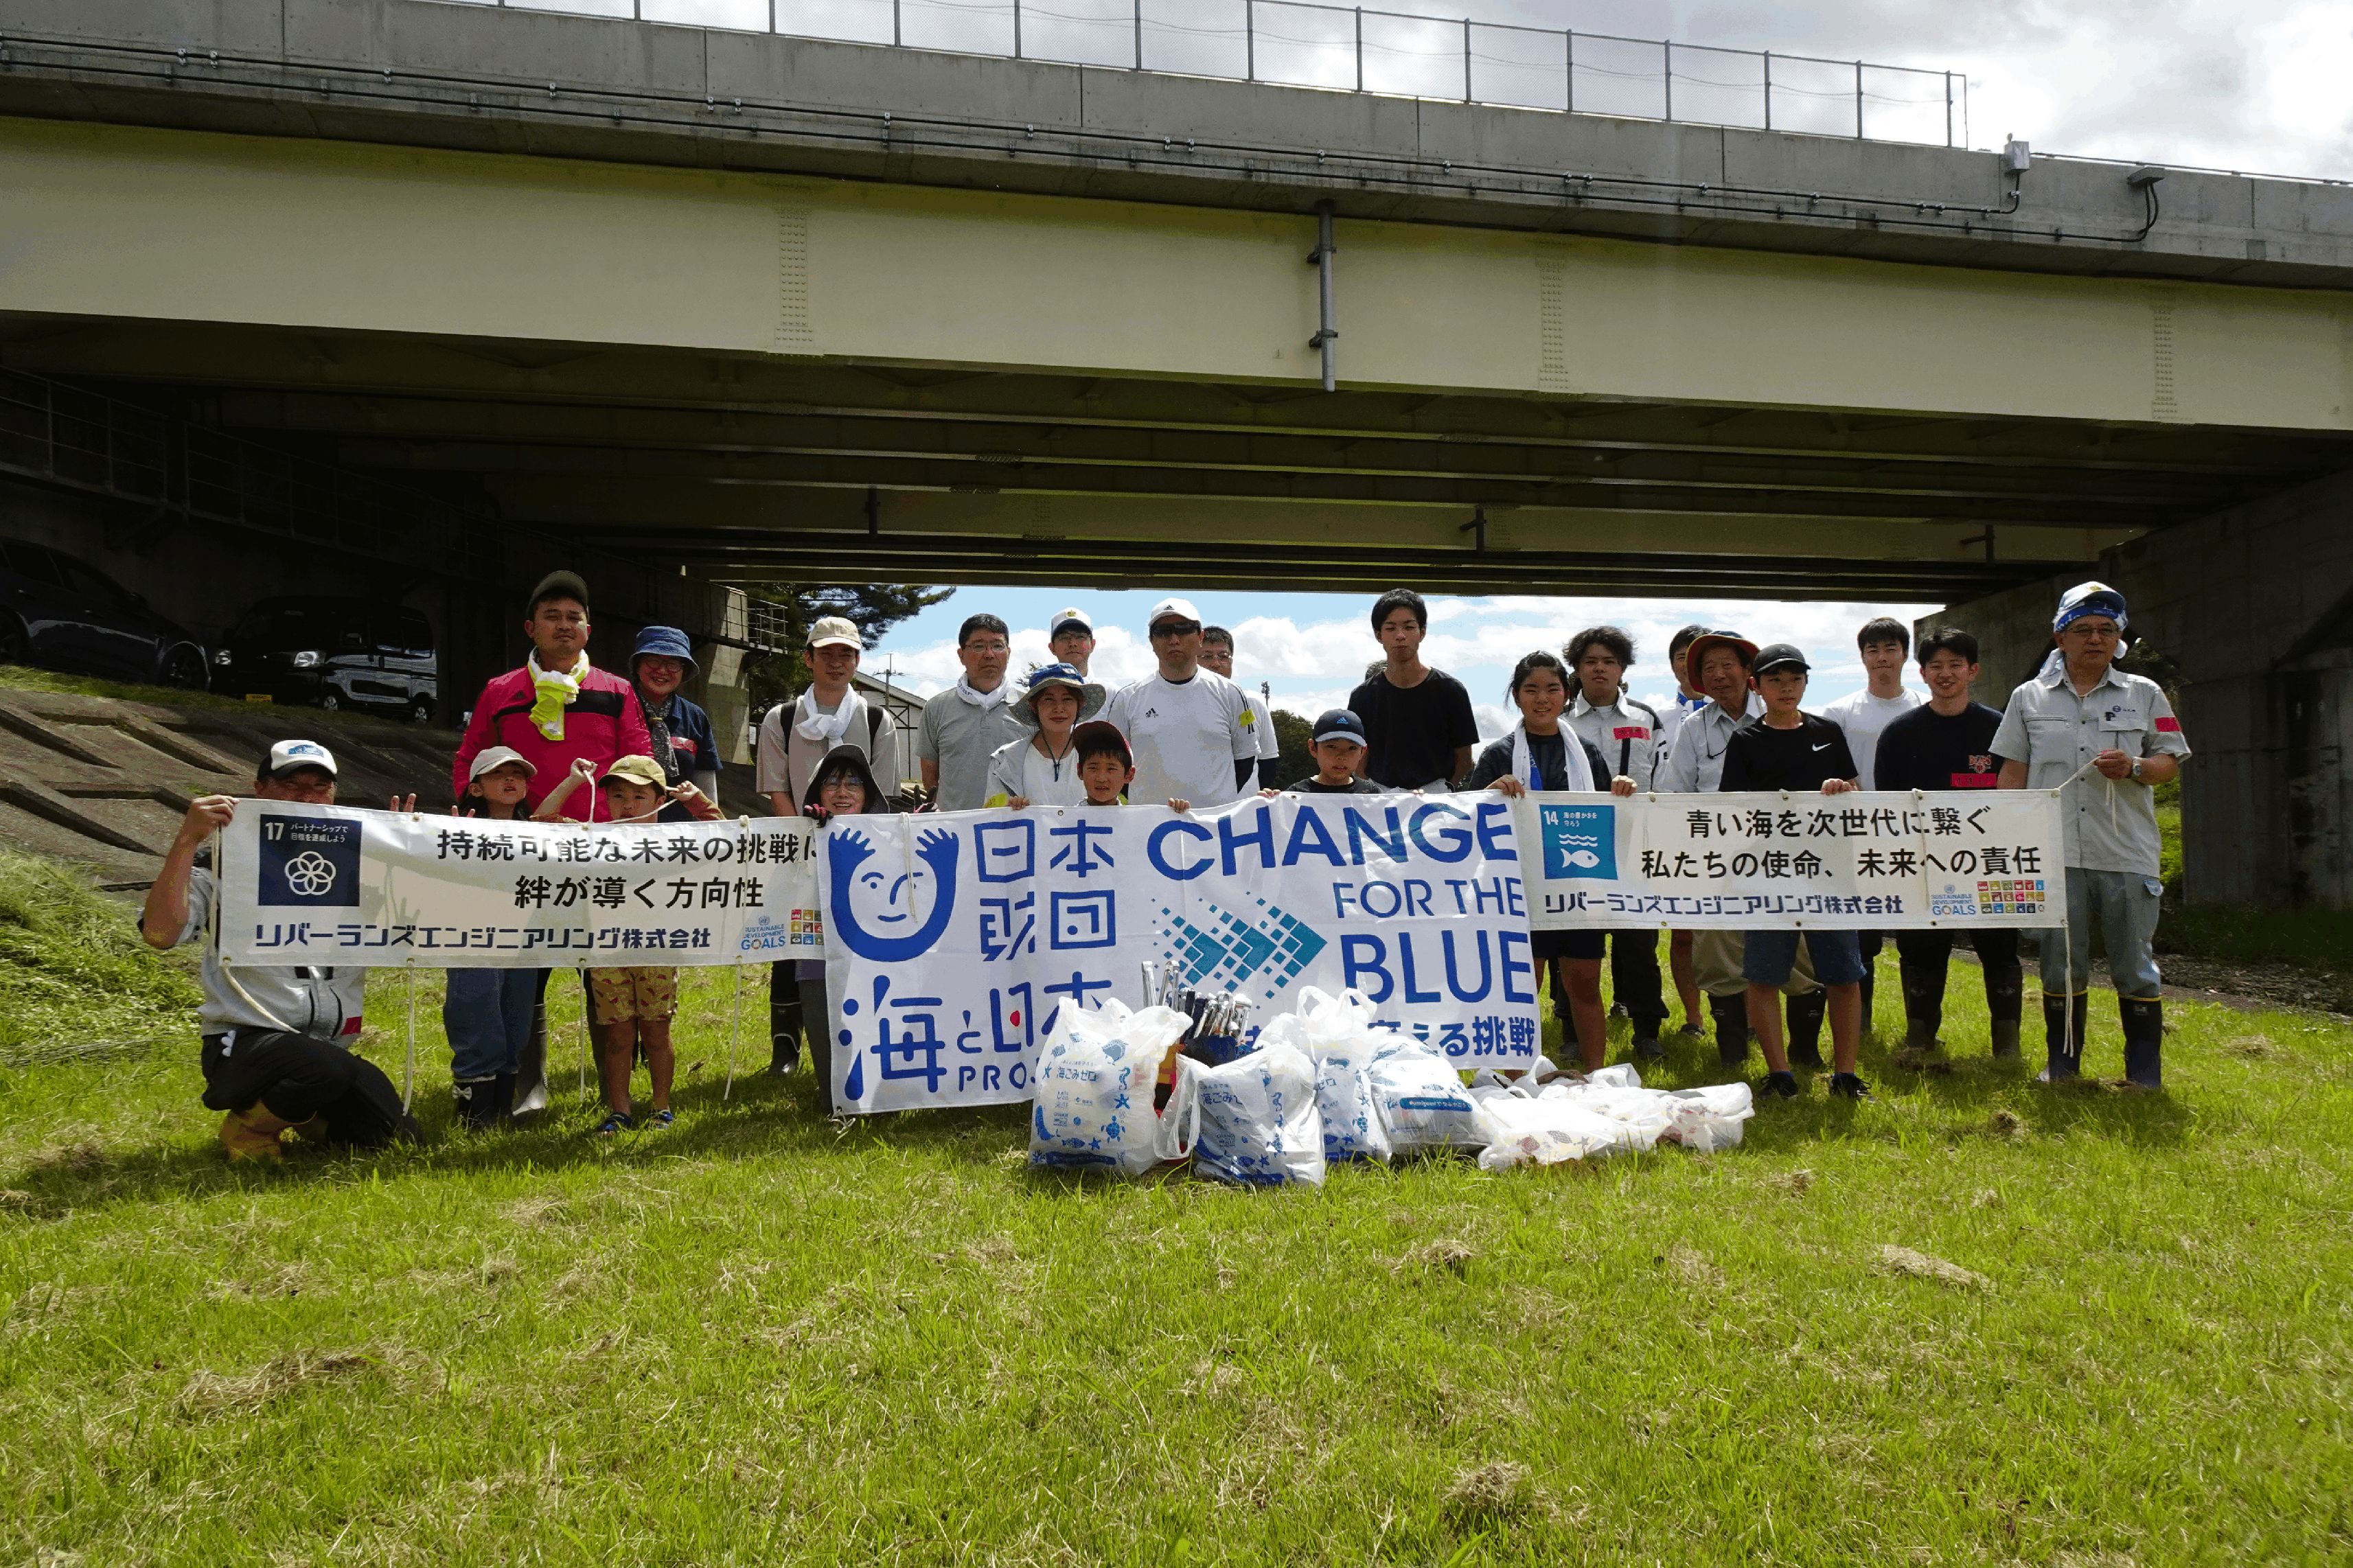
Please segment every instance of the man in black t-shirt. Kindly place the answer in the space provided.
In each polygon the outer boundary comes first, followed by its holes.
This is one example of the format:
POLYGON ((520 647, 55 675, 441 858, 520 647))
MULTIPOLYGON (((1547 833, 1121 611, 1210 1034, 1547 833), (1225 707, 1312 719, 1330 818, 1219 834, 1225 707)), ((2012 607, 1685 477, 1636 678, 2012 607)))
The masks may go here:
MULTIPOLYGON (((1799 710, 1810 669, 1801 652, 1790 644, 1774 644, 1759 651, 1752 669, 1767 711, 1743 721, 1726 741, 1720 787, 1724 791, 1817 791, 1829 795, 1855 790, 1857 769, 1840 727, 1799 710)), ((1799 1092, 1785 1053, 1778 994, 1792 970, 1801 933, 1828 998, 1834 1069, 1831 1092, 1859 1100, 1870 1097, 1855 1070, 1860 1030, 1860 984, 1864 973, 1854 931, 1804 930, 1746 931, 1743 967, 1750 1026, 1769 1066, 1763 1091, 1792 1099, 1799 1092)))
POLYGON ((1392 789, 1448 788, 1470 772, 1478 731, 1467 689, 1456 679, 1423 665, 1419 655, 1427 626, 1427 609, 1421 596, 1407 588, 1384 593, 1371 611, 1372 628, 1385 653, 1385 665, 1353 691, 1347 707, 1362 720, 1368 738, 1364 776, 1392 789))
MULTIPOLYGON (((1978 643, 1968 632, 1942 627, 1920 640, 1915 656, 1931 700, 1890 722, 1878 740, 1873 779, 1879 790, 1990 790, 1998 787, 1999 763, 1991 742, 2003 717, 2000 710, 1970 700, 1971 686, 1978 672, 1978 643)), ((1925 1052, 1939 1049, 1937 1032, 1941 1024, 1952 941, 1947 931, 1926 930, 1899 932, 1896 937, 1907 1025, 1905 1047, 1925 1052)), ((2020 1054, 2022 984, 2019 933, 2010 928, 1986 928, 1969 934, 1984 974, 1993 1056, 2012 1059, 2020 1054)))

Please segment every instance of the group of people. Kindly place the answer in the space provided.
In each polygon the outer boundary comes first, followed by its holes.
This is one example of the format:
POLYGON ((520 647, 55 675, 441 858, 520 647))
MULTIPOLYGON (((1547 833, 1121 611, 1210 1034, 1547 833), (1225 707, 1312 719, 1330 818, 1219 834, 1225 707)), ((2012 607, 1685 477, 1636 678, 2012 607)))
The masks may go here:
MULTIPOLYGON (((1463 790, 1644 792, 2061 789, 2065 827, 2065 900, 2073 939, 2042 943, 2048 1082, 2081 1072, 2095 928, 2119 994, 2127 1083, 2158 1089, 2162 1021, 2153 947, 2161 884, 2152 787, 2176 776, 2188 747, 2162 689, 2116 667, 2128 627, 2123 595, 2092 582, 2061 598, 2045 662, 2000 711, 1972 700, 1979 647, 1968 632, 1939 627, 1915 651, 1925 695, 1903 684, 1913 639, 1901 622, 1876 618, 1857 634, 1866 687, 1810 712, 1810 661, 1800 648, 1693 625, 1667 650, 1676 694, 1656 709, 1627 689, 1638 650, 1625 630, 1603 624, 1518 659, 1506 688, 1519 722, 1482 751, 1468 689, 1421 659, 1429 611, 1409 588, 1381 595, 1369 614, 1383 660, 1310 731, 1314 772, 1289 787, 1306 794, 1463 790)), ((803 650, 809 684, 760 724, 754 784, 777 816, 1153 803, 1187 810, 1275 792, 1272 714, 1230 677, 1234 638, 1174 596, 1147 616, 1155 672, 1112 692, 1088 677, 1095 628, 1082 609, 1061 610, 1049 625, 1050 660, 1015 680, 1006 621, 976 614, 958 628, 959 681, 926 702, 911 735, 855 687, 864 639, 846 617, 817 620, 803 650)), ((649 627, 621 677, 591 664, 587 588, 575 574, 554 573, 533 591, 524 626, 533 648, 522 668, 490 681, 472 714, 451 775, 460 813, 611 823, 715 816, 719 758, 707 716, 681 692, 696 669, 682 632, 649 627)), ((365 1144, 416 1131, 387 1079, 354 1053, 363 971, 224 969, 209 939, 202 971, 205 1093, 232 1156, 277 1158, 288 1133, 365 1144)), ((1797 1067, 1830 1068, 1832 1094, 1867 1098, 1856 1064, 1881 933, 1806 930, 1672 931, 1667 966, 1689 1037, 1713 1036, 1725 1068, 1744 1069, 1753 1042, 1765 1058, 1764 1093, 1798 1096, 1797 1067)), ((484 1128, 543 1103, 545 970, 452 971, 445 1005, 458 1120, 484 1128)), ((1654 931, 1535 932, 1558 1016, 1588 1070, 1606 1057, 1600 968, 1608 961, 1638 1058, 1662 1058, 1668 1010, 1654 931)), ((635 967, 583 971, 610 1135, 638 1125, 629 1080, 640 1058, 651 1076, 651 1123, 669 1124, 675 971, 635 967)), ((141 929, 157 947, 207 939, 216 890, 204 846, 236 811, 229 796, 194 803, 149 896, 141 929)), ((806 1038, 823 1108, 833 1111, 822 963, 789 960, 772 966, 770 1072, 796 1073, 806 1038)), ((1937 1050, 1952 939, 1934 929, 1896 935, 1908 1047, 1937 1050)), ((1997 1058, 2019 1054, 2024 986, 2016 931, 1975 932, 1997 1058)), ((316 742, 285 741, 264 759, 253 792, 262 799, 331 803, 335 763, 316 742)))

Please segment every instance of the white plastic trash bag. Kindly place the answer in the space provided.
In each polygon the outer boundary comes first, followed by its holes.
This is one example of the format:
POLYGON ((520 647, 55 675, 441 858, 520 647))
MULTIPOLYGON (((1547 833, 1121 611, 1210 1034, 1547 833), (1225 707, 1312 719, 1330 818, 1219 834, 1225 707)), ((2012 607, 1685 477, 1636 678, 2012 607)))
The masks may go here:
POLYGON ((1273 1019, 1258 1037, 1261 1048, 1279 1040, 1302 1047, 1314 1066, 1315 1096, 1323 1129, 1324 1152, 1328 1162, 1363 1158, 1388 1161, 1392 1145, 1368 1075, 1372 1054, 1393 1037, 1372 1026, 1378 1008, 1361 993, 1351 989, 1336 998, 1313 986, 1301 989, 1296 1011, 1273 1019))
POLYGON ((1168 1050, 1188 1026, 1185 1015, 1159 1005, 1134 1012, 1113 998, 1090 1009, 1066 1004, 1038 1047, 1029 1160, 1033 1166, 1109 1168, 1129 1176, 1145 1173, 1159 1161, 1160 1131, 1153 1105, 1158 1069, 1168 1050))
POLYGON ((1322 1184, 1325 1174, 1323 1126, 1316 1102, 1314 1063, 1296 1043, 1279 1038, 1270 1044, 1262 1031, 1257 1050, 1221 1066, 1209 1067, 1191 1058, 1179 1058, 1176 1087, 1162 1121, 1161 1156, 1179 1157, 1189 1151, 1198 1171, 1219 1180, 1248 1185, 1322 1184))
POLYGON ((1511 1085, 1497 1084, 1475 1088, 1472 1093, 1495 1124, 1496 1137, 1479 1155, 1479 1164, 1487 1171, 1501 1171, 1523 1164, 1548 1165, 1609 1154, 1630 1145, 1624 1123, 1577 1106, 1567 1094, 1533 1091, 1511 1085))
POLYGON ((1392 1032, 1392 1037, 1375 1048, 1367 1071, 1379 1115, 1394 1149, 1399 1152, 1420 1148, 1482 1149, 1494 1140, 1494 1123, 1461 1083, 1460 1072, 1443 1053, 1413 1037, 1392 1032))
POLYGON ((1744 1135, 1743 1123, 1754 1115, 1753 1096, 1748 1083, 1737 1082, 1672 1092, 1673 1118, 1663 1137, 1696 1152, 1710 1152, 1740 1145, 1744 1135))

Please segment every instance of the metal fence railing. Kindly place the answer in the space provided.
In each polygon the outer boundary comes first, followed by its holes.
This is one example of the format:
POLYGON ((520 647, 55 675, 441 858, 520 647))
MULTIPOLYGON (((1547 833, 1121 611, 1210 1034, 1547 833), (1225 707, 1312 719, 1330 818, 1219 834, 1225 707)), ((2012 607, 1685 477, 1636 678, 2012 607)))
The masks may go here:
POLYGON ((445 0, 470 4, 1415 98, 1949 146, 1968 144, 1967 79, 1955 72, 1453 18, 1298 0, 445 0))

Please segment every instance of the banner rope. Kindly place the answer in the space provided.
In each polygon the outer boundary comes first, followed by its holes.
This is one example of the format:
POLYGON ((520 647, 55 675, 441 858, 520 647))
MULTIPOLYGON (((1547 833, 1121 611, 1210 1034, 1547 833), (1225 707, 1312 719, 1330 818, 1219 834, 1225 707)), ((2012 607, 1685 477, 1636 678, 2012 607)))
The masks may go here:
POLYGON ((583 976, 581 1037, 578 1099, 584 1105, 588 1100, 587 1077, 590 1053, 593 1047, 593 1033, 591 1023, 593 993, 586 981, 585 971, 575 970, 583 976))
POLYGON ((413 964, 406 967, 406 1037, 402 1103, 404 1114, 408 1113, 413 1103, 416 1059, 416 971, 413 964))

